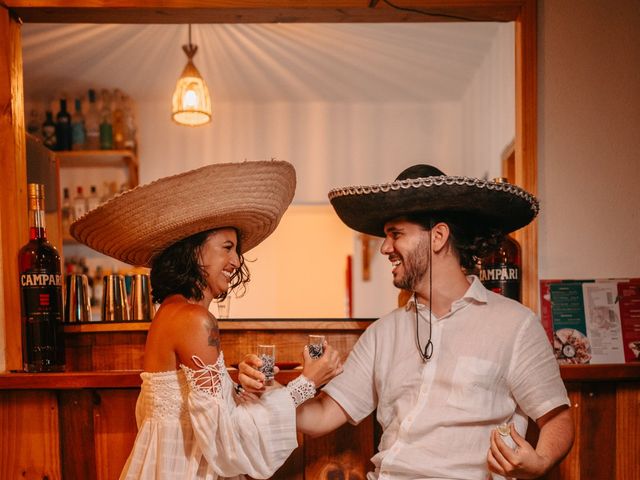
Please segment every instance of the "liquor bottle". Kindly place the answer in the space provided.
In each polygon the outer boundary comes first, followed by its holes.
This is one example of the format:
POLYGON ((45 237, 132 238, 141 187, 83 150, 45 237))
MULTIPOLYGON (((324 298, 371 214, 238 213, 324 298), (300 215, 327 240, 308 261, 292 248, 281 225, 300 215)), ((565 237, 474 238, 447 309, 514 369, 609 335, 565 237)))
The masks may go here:
POLYGON ((41 121, 39 113, 36 109, 31 109, 30 113, 26 128, 28 133, 29 133, 37 138, 42 138, 41 131, 41 121))
POLYGON ((93 277, 93 292, 92 305, 96 306, 100 306, 102 304, 103 292, 103 279, 104 275, 102 266, 98 265, 95 270, 95 273, 93 277))
POLYGON ((63 188, 63 197, 61 209, 61 215, 63 234, 69 234, 70 226, 74 219, 72 207, 68 188, 63 188))
POLYGON ((111 101, 108 90, 102 90, 101 93, 102 107, 100 113, 100 149, 107 150, 113 149, 113 128, 112 124, 111 101))
POLYGON ((96 95, 94 89, 88 90, 89 104, 85 117, 86 139, 86 148, 90 150, 96 150, 100 148, 100 115, 97 108, 96 101, 96 95))
MULTIPOLYGON (((518 242, 510 236, 506 235, 497 249, 492 253, 479 260, 479 277, 484 286, 488 289, 520 302, 521 298, 521 248, 518 242)), ((493 180, 496 183, 507 183, 507 178, 497 178, 493 180)))
POLYGON ((81 99, 75 99, 75 110, 71 124, 71 146, 72 150, 82 150, 86 148, 86 140, 85 119, 81 109, 81 99))
POLYGON ((521 300, 521 250, 520 246, 516 240, 506 235, 496 251, 481 259, 479 263, 479 277, 484 286, 488 289, 520 302, 521 300))
POLYGON ((77 193, 73 201, 73 217, 74 221, 80 218, 86 213, 87 209, 87 205, 86 198, 83 194, 83 189, 80 185, 77 188, 77 193))
POLYGON ((53 120, 53 115, 51 111, 46 111, 46 116, 45 120, 42 125, 42 132, 43 144, 51 150, 55 150, 57 142, 56 135, 56 126, 53 120))
POLYGON ((124 104, 123 110, 124 116, 125 135, 124 144, 124 148, 136 152, 136 139, 135 141, 136 133, 135 119, 134 117, 133 106, 131 98, 125 95, 123 100, 124 104))
POLYGON ((114 108, 112 116, 113 136, 113 147, 116 149, 123 149, 125 141, 125 128, 123 102, 123 94, 119 89, 115 89, 113 93, 113 100, 114 108))
POLYGON ((51 372, 64 370, 65 360, 62 315, 63 308, 60 257, 55 247, 47 241, 44 208, 44 186, 39 184, 28 184, 29 212, 29 242, 19 251, 19 263, 21 302, 22 346, 24 370, 28 372, 51 372))
POLYGON ((71 117, 67 110, 66 99, 60 99, 60 110, 56 116, 56 150, 62 151, 65 150, 71 150, 71 117))
POLYGON ((94 209, 100 205, 100 198, 97 193, 97 190, 95 185, 91 185, 90 189, 90 193, 88 197, 87 198, 87 211, 93 210, 94 209))

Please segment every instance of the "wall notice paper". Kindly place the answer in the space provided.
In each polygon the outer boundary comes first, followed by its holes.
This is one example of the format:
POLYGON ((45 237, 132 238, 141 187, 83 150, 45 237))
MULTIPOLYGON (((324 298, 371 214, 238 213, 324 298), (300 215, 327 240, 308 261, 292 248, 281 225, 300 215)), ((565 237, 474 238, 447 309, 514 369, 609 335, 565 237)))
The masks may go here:
POLYGON ((623 348, 626 362, 640 362, 640 282, 622 282, 618 284, 618 295, 622 326, 623 348))
POLYGON ((624 363, 625 359, 623 347, 621 318, 618 301, 618 282, 597 282, 582 284, 587 337, 591 348, 591 364, 624 363))
POLYGON ((553 344, 555 356, 560 364, 589 364, 592 357, 592 349, 587 334, 583 295, 582 282, 575 282, 567 282, 553 283, 549 285, 551 301, 551 308, 553 323, 553 344))
POLYGON ((553 346, 555 356, 560 364, 614 364, 640 362, 640 278, 608 278, 583 280, 565 279, 540 280, 540 294, 541 322, 553 346))

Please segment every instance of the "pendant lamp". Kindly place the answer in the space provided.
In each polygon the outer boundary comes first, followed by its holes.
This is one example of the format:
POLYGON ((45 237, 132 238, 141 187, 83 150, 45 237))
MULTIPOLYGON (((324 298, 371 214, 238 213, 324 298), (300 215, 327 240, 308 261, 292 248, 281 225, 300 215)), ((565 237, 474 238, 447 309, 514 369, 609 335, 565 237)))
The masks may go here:
POLYGON ((211 121, 212 112, 211 107, 211 101, 208 89, 204 80, 195 66, 192 60, 197 51, 197 46, 191 43, 191 26, 189 23, 189 41, 188 45, 183 45, 183 49, 188 58, 188 61, 180 77, 177 81, 172 101, 172 119, 180 125, 195 126, 203 125, 211 121))

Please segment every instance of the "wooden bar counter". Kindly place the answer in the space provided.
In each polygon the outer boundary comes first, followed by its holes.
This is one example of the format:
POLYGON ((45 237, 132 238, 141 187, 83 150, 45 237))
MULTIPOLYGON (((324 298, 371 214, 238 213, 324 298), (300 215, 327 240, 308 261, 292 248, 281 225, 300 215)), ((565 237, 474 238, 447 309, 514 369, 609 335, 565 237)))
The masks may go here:
MULTIPOLYGON (((0 375, 0 479, 117 479, 136 435, 134 409, 139 390, 143 351, 148 322, 71 324, 65 327, 67 348, 67 372, 50 374, 11 373, 0 375)), ((609 365, 561 366, 561 372, 571 398, 576 428, 576 442, 569 456, 545 478, 550 479, 638 479, 640 473, 640 364, 609 365)), ((364 329, 371 323, 371 319, 257 320, 225 320, 220 322, 222 346, 231 376, 235 379, 238 371, 232 366, 259 343, 276 343, 278 362, 300 362, 302 349, 309 333, 321 333, 346 357, 364 329)), ((327 436, 314 439, 299 434, 299 446, 273 479, 364 479, 378 441, 379 429, 372 414, 357 426, 347 425, 327 436)), ((299 369, 285 369, 276 378, 283 384, 299 375, 299 369)), ((537 432, 532 428, 527 436, 533 441, 537 432)))

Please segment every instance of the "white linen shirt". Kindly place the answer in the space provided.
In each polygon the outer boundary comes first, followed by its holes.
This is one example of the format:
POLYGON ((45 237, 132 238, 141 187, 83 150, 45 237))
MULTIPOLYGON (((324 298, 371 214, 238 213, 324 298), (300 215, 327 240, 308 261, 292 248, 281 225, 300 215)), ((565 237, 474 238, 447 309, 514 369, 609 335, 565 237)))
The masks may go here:
MULTIPOLYGON (((372 324, 362 335, 345 363, 344 372, 332 380, 323 390, 344 408, 353 423, 358 423, 377 408, 377 419, 383 429, 378 453, 371 459, 377 470, 368 474, 368 479, 449 479, 484 480, 490 477, 486 460, 492 429, 504 422, 514 423, 519 433, 525 435, 528 417, 537 419, 554 408, 570 403, 550 343, 539 321, 531 311, 519 303, 487 290, 476 277, 468 277, 471 284, 464 296, 452 304, 450 312, 440 318, 432 316, 433 356, 424 363, 417 349, 415 312, 412 301, 406 308, 399 308, 372 324)), ((421 343, 423 349, 429 334, 429 311, 424 305, 418 305, 421 343)))

